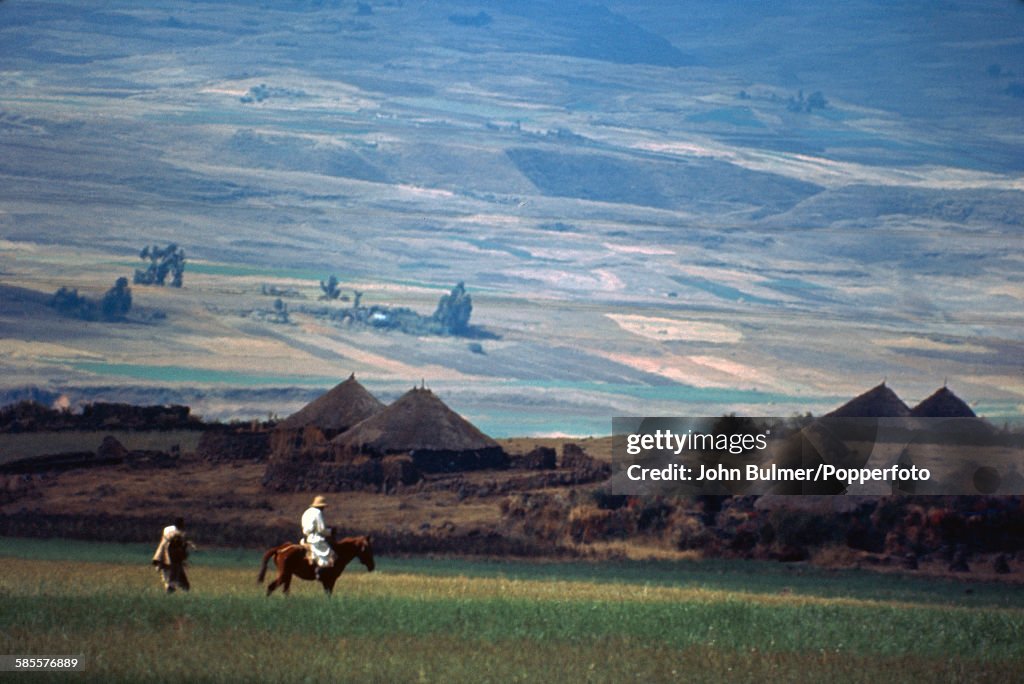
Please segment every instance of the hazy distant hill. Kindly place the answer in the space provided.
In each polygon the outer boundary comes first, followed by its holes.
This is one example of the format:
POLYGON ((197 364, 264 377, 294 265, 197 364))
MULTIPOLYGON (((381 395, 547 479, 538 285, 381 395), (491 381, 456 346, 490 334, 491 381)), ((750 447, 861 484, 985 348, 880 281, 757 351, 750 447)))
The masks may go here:
POLYGON ((0 308, 0 369, 4 387, 117 388, 163 396, 202 396, 197 410, 218 416, 297 411, 303 397, 354 371, 375 391, 393 396, 423 377, 488 431, 605 431, 610 415, 828 410, 837 400, 887 377, 913 400, 920 400, 947 376, 988 415, 1019 415, 1024 396, 1017 359, 1024 357, 1021 283, 1024 149, 1020 120, 1024 89, 1024 3, 1001 1, 708 2, 319 1, 273 4, 227 0, 108 2, 101 6, 69 1, 0 3, 0 278, 42 301, 65 285, 95 298, 136 267, 144 244, 179 244, 190 258, 181 292, 133 288, 136 306, 168 317, 117 326, 64 322, 43 304, 0 308), (463 342, 353 329, 315 311, 320 281, 334 274, 348 300, 429 313, 452 283, 464 281, 473 298, 473 320, 500 337, 471 349, 463 342), (270 291, 295 293, 275 310, 270 291), (234 394, 257 387, 251 402, 234 394))

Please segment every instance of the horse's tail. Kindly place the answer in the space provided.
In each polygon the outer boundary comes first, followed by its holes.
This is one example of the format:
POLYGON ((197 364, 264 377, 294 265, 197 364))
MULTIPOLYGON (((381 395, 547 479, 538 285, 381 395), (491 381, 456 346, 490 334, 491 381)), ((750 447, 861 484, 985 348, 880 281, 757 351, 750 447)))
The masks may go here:
POLYGON ((275 556, 279 548, 280 547, 274 547, 265 553, 262 560, 262 564, 258 575, 257 582, 258 584, 262 584, 265 578, 268 565, 270 559, 275 556))

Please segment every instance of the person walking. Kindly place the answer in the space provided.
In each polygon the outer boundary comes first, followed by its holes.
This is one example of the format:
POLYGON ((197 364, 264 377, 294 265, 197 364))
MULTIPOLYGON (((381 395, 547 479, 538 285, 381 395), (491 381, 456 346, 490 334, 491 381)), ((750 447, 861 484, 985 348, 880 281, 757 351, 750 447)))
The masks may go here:
POLYGON ((184 567, 191 544, 187 539, 185 533, 185 523, 183 517, 177 517, 172 524, 163 529, 160 542, 152 559, 152 563, 161 575, 166 593, 173 593, 178 587, 187 592, 191 589, 184 567))

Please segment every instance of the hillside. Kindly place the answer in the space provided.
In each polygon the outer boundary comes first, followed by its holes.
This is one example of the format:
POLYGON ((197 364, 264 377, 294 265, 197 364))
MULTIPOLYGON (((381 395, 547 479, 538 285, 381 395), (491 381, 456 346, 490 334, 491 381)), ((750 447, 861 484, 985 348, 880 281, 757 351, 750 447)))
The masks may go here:
POLYGON ((886 3, 862 0, 835 6, 647 3, 306 2, 256 10, 247 2, 107 2, 101 11, 75 2, 0 4, 0 51, 7 65, 0 79, 0 288, 0 389, 15 400, 37 390, 66 396, 74 404, 94 400, 181 403, 212 419, 285 417, 354 371, 386 402, 424 379, 491 435, 606 435, 614 415, 780 415, 824 409, 885 377, 919 400, 948 376, 990 418, 1018 418, 1024 393, 1016 360, 1024 356, 1019 278, 1024 190, 1019 124, 1021 81, 1020 3, 886 3), (132 314, 122 323, 82 322, 45 306, 60 286, 97 301, 118 277, 131 277, 144 246, 174 244, 187 254, 183 289, 134 285, 132 314), (441 296, 463 281, 484 339, 405 334, 344 323, 357 290, 363 304, 432 314, 441 296), (320 284, 332 274, 347 299, 322 302, 320 284))

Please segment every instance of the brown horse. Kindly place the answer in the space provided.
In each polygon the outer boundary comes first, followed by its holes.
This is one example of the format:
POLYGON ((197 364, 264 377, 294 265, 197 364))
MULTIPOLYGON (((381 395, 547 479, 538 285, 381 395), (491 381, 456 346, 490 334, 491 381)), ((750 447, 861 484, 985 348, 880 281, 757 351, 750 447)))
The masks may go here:
MULTIPOLYGON (((267 586, 267 597, 280 585, 285 595, 289 592, 291 580, 294 575, 305 580, 316 580, 316 570, 314 564, 307 560, 305 547, 294 543, 286 543, 268 550, 264 555, 257 582, 262 583, 265 577, 269 561, 273 557, 278 571, 278 577, 267 586)), ((346 537, 338 542, 331 542, 336 556, 333 566, 321 569, 320 580, 326 593, 330 596, 337 580, 349 562, 356 558, 370 571, 375 570, 372 542, 370 536, 346 537)))

